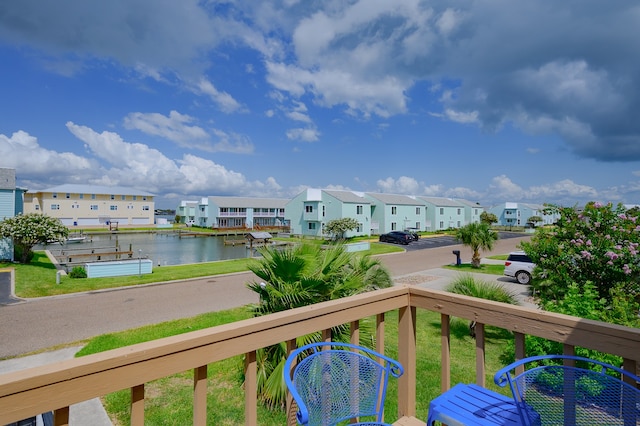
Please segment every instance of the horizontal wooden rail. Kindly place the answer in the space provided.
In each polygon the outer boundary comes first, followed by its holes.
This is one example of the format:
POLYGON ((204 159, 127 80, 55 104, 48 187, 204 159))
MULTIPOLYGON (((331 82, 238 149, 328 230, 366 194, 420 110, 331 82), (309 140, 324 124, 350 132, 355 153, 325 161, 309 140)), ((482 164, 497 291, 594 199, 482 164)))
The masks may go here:
POLYGON ((0 376, 0 424, 10 423, 36 414, 108 394, 115 391, 134 387, 147 382, 269 346, 305 334, 347 323, 408 305, 408 294, 406 288, 399 287, 364 294, 331 302, 327 302, 253 319, 246 320, 143 343, 88 356, 7 374, 0 376))
MULTIPOLYGON (((391 288, 192 332, 92 355, 7 374, 0 376, 0 424, 6 424, 50 410, 64 409, 70 405, 124 389, 131 389, 136 395, 136 422, 143 424, 140 418, 144 404, 144 384, 153 380, 189 370, 194 370, 194 417, 199 425, 203 420, 206 389, 204 381, 207 364, 240 355, 247 355, 245 369, 248 378, 255 377, 255 350, 286 341, 294 342, 296 337, 313 332, 323 331, 342 324, 351 324, 353 333, 357 333, 357 321, 367 317, 376 317, 380 327, 377 331, 379 342, 384 342, 384 313, 399 309, 399 329, 398 356, 406 370, 398 385, 400 415, 414 416, 416 401, 416 359, 415 332, 416 308, 441 313, 443 337, 443 385, 448 379, 448 319, 453 316, 475 321, 479 324, 498 327, 515 332, 517 357, 523 355, 524 334, 533 335, 564 343, 568 347, 578 346, 595 349, 623 357, 627 368, 635 368, 640 362, 640 330, 468 297, 410 286, 400 286, 391 288)), ((255 420, 255 383, 249 382, 246 411, 250 421, 255 420)), ((476 347, 479 358, 484 358, 482 341, 476 347)), ((478 360, 475 370, 483 372, 478 360)))

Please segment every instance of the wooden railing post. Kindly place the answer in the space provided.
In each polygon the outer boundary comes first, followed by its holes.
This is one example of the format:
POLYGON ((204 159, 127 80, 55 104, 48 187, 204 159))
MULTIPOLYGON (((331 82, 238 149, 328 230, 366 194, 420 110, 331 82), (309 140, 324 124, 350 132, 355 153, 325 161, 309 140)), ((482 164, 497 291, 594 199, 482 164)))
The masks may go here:
POLYGON ((416 308, 411 306, 407 306, 399 308, 398 341, 398 359, 404 369, 404 374, 398 379, 398 417, 409 416, 415 416, 416 408, 416 308))
POLYGON ((245 425, 252 426, 257 424, 257 358, 256 351, 252 351, 245 354, 245 381, 244 385, 245 397, 245 425))
POLYGON ((68 426, 69 424, 69 408, 68 406, 55 410, 54 413, 54 426, 68 426))
POLYGON ((131 413, 130 420, 131 426, 144 426, 144 403, 145 393, 144 384, 140 384, 131 388, 131 413))
MULTIPOLYGON (((624 426, 635 426, 634 424, 635 422, 633 414, 636 410, 636 406, 634 403, 634 399, 628 395, 626 391, 623 391, 623 406, 622 406, 624 421, 624 426)), ((626 358, 623 358, 623 363, 622 368, 630 373, 635 374, 637 370, 637 361, 626 358)), ((634 382, 635 381, 627 376, 624 376, 624 381, 633 387, 639 386, 639 384, 634 382)))
MULTIPOLYGON (((514 332, 515 357, 515 360, 519 360, 525 358, 526 356, 525 334, 518 332, 514 332)), ((518 375, 524 373, 524 365, 520 365, 516 367, 515 374, 518 375)))
POLYGON ((441 392, 443 393, 450 389, 450 317, 446 314, 441 314, 441 392))
MULTIPOLYGON (((297 411, 297 407, 290 392, 287 392, 286 402, 287 426, 297 426, 297 420, 296 415, 297 411)), ((287 358, 296 348, 296 341, 297 340, 293 339, 286 342, 287 358)), ((283 373, 291 375, 296 365, 294 361, 291 366, 291 370, 283 373)))
POLYGON ((194 374, 194 384, 193 407, 193 425, 206 425, 207 421, 207 364, 196 368, 193 370, 194 374))
POLYGON ((485 327, 483 323, 476 323, 475 328, 476 352, 476 384, 480 386, 485 387, 486 383, 485 376, 485 327))
POLYGON ((350 323, 350 343, 355 345, 359 345, 360 343, 360 325, 359 321, 354 321, 350 323))

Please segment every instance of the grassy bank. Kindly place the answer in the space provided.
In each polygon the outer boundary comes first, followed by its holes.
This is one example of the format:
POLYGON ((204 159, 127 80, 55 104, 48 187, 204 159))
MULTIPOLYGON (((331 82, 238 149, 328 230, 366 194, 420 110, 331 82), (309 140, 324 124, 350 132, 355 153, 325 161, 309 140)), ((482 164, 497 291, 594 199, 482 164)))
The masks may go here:
MULTIPOLYGON (((247 271, 249 262, 256 260, 248 258, 183 265, 154 267, 152 274, 87 279, 71 278, 65 275, 60 277, 60 284, 55 283, 57 279, 55 265, 48 259, 44 251, 36 251, 32 263, 25 265, 14 263, 0 262, 0 268, 15 268, 15 295, 22 298, 33 298, 121 287, 179 280, 247 271)), ((373 255, 403 251, 400 247, 383 244, 372 243, 370 249, 366 253, 373 255)))
MULTIPOLYGON (((242 360, 239 356, 209 365, 208 372, 208 415, 207 424, 224 425, 244 424, 244 396, 240 375, 242 360)), ((145 425, 159 425, 192 424, 192 371, 187 371, 146 385, 145 414, 145 425)), ((232 310, 202 315, 189 319, 169 322, 120 333, 104 335, 91 340, 79 354, 80 356, 150 340, 249 318, 250 314, 246 308, 237 308, 232 310)), ((440 394, 440 317, 438 313, 418 310, 417 323, 417 413, 419 418, 426 418, 429 401, 440 394)), ((475 382, 475 340, 470 337, 467 322, 453 318, 451 345, 451 382, 475 382)), ((503 392, 493 385, 493 373, 506 364, 500 359, 507 347, 512 344, 512 335, 502 330, 488 327, 486 333, 486 366, 488 387, 503 392)), ((129 424, 130 390, 124 390, 104 397, 104 403, 115 424, 129 424)), ((385 329, 387 345, 386 354, 397 359, 397 311, 388 313, 385 329)), ((284 412, 259 407, 260 424, 271 425, 285 424, 284 412)), ((385 410, 392 419, 397 411, 397 382, 391 379, 385 410)))

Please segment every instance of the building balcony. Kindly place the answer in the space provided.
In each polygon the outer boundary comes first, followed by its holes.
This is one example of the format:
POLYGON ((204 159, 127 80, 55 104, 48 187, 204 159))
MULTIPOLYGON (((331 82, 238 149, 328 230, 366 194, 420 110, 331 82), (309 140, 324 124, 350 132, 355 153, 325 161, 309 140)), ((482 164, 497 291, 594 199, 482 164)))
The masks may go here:
MULTIPOLYGON (((245 425, 263 424, 258 415, 256 350, 285 341, 290 352, 294 347, 296 337, 320 330, 329 339, 331 327, 350 323, 352 342, 358 342, 360 319, 375 318, 376 349, 381 353, 392 347, 406 372, 397 380, 397 394, 393 395, 396 409, 385 412, 386 421, 400 425, 425 425, 426 413, 415 413, 418 401, 424 406, 417 377, 417 365, 423 365, 423 356, 417 348, 416 327, 430 324, 416 324, 419 310, 436 311, 439 322, 432 330, 440 329, 440 359, 427 360, 433 367, 433 376, 440 378, 442 392, 452 387, 450 368, 456 354, 451 354, 450 317, 476 321, 475 360, 466 361, 470 370, 475 370, 476 383, 484 387, 486 378, 495 372, 485 370, 485 325, 513 332, 516 359, 525 357, 525 335, 533 335, 563 343, 565 353, 572 353, 575 347, 589 348, 623 357, 625 370, 635 371, 640 362, 640 330, 522 307, 509 305, 411 286, 398 286, 391 288, 192 332, 0 376, 0 424, 6 424, 54 409, 56 425, 67 425, 70 405, 124 389, 131 389, 131 425, 145 425, 145 387, 149 382, 187 371, 193 371, 193 382, 183 385, 192 392, 193 425, 205 425, 207 417, 208 365, 240 355, 245 355, 244 420, 245 425), (397 341, 386 338, 385 324, 397 316, 397 341)), ((289 425, 295 424, 295 416, 290 416, 289 425)))

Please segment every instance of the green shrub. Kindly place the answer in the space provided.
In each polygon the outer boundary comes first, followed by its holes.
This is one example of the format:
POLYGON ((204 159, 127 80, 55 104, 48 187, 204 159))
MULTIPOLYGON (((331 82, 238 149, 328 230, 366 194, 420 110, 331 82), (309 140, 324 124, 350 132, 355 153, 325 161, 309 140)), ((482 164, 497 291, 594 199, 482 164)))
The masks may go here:
POLYGON ((69 274, 70 279, 71 278, 87 278, 87 274, 86 270, 83 267, 77 266, 73 268, 69 274))

